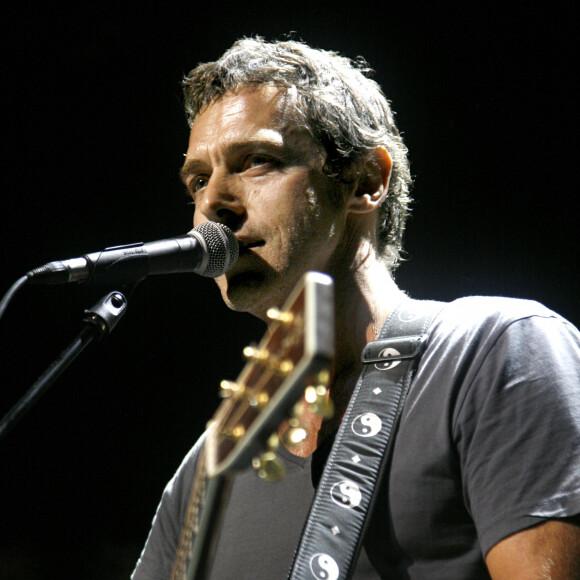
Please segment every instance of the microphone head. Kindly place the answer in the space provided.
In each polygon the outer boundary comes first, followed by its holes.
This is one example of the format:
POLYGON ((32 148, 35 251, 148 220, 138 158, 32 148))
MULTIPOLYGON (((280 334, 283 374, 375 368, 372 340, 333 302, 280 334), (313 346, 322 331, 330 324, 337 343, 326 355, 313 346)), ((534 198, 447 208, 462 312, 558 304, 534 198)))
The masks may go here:
POLYGON ((200 225, 189 232, 188 235, 192 235, 199 239, 206 246, 207 254, 207 259, 198 273, 201 275, 214 278, 220 276, 231 269, 236 262, 239 256, 239 245, 238 241, 230 228, 222 224, 213 222, 205 222, 200 225))

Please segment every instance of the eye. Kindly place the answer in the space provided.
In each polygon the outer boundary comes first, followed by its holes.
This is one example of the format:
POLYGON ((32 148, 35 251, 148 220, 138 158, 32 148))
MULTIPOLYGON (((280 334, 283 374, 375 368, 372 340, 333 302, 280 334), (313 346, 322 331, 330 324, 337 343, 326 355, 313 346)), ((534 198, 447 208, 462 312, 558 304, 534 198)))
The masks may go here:
POLYGON ((187 184, 188 189, 192 194, 199 191, 207 186, 209 180, 206 176, 201 175, 193 177, 187 184))
POLYGON ((269 167, 276 166, 279 164, 277 160, 269 155, 261 154, 252 154, 247 156, 244 160, 243 167, 243 171, 254 168, 258 167, 269 166, 269 167))

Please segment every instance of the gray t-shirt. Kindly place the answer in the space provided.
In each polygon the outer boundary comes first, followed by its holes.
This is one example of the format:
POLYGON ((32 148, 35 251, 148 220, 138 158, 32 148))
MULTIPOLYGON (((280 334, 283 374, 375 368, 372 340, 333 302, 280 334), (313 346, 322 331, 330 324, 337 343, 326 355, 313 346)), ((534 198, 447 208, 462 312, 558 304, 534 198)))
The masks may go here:
MULTIPOLYGON (((571 324, 536 302, 509 299, 470 297, 448 303, 431 327, 428 345, 422 357, 401 420, 388 477, 381 487, 354 578, 465 579, 489 578, 483 561, 488 549, 505 537, 547 519, 580 514, 580 334, 571 324)), ((250 470, 237 475, 218 548, 212 579, 285 579, 314 493, 311 458, 301 459, 283 450, 280 455, 287 465, 287 479, 276 483, 261 482, 250 470)), ((192 478, 198 442, 165 490, 147 542, 134 574, 133 580, 169 578, 192 478)), ((320 463, 321 449, 312 462, 320 463)))

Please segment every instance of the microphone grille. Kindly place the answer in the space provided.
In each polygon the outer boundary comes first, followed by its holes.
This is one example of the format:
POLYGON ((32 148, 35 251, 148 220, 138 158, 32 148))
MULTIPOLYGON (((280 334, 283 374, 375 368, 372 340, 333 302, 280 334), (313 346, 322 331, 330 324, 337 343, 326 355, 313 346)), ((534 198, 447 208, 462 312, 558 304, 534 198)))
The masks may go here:
POLYGON ((205 222, 192 230, 199 233, 204 240, 207 246, 208 261, 203 271, 198 273, 204 276, 214 278, 223 274, 231 269, 237 261, 239 254, 239 244, 230 228, 222 224, 213 222, 205 222))

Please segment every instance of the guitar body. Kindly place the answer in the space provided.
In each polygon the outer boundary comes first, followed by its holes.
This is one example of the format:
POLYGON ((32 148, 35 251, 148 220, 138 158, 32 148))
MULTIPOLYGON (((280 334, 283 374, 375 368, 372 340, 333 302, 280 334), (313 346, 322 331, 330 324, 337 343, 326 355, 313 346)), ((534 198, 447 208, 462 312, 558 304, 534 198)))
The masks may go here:
POLYGON ((326 396, 334 350, 334 301, 332 279, 326 275, 315 272, 307 272, 293 291, 281 311, 273 310, 268 313, 272 321, 266 334, 259 345, 244 348, 248 362, 235 382, 222 382, 223 400, 209 424, 205 444, 198 461, 190 499, 172 574, 171 580, 201 580, 209 574, 232 479, 236 471, 255 465, 257 476, 272 480, 283 476, 274 452, 278 441, 277 430, 280 423, 289 417, 294 432, 299 434, 301 428, 292 417, 297 403, 304 398, 316 408, 326 396))

